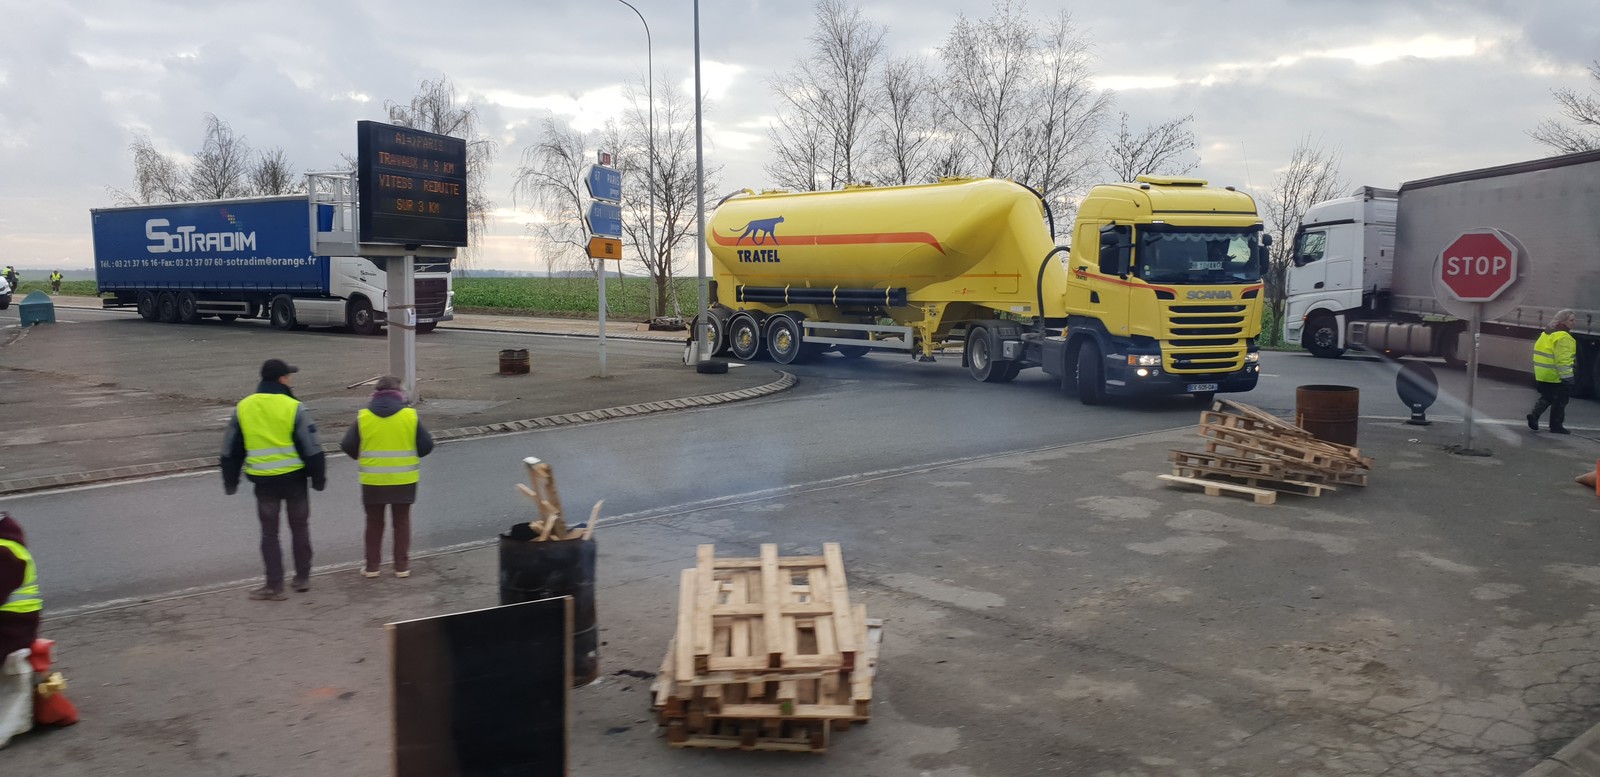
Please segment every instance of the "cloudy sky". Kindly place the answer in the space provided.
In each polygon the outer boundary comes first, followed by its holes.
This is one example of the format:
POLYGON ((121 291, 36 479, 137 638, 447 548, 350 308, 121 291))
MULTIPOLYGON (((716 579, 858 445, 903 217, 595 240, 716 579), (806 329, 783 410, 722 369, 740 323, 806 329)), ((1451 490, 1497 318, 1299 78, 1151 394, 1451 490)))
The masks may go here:
MULTIPOLYGON (((111 204, 106 187, 129 187, 133 167, 126 146, 137 131, 173 152, 193 152, 202 140, 204 113, 216 113, 256 147, 282 146, 298 170, 331 168, 355 148, 355 121, 384 118, 384 100, 409 100, 420 80, 447 73, 476 104, 501 150, 488 187, 500 208, 478 267, 543 269, 511 198, 511 171, 549 113, 591 130, 621 111, 624 81, 641 78, 646 67, 643 29, 630 9, 613 0, 561 0, 161 2, 157 0, 0 0, 0 257, 25 268, 91 266, 88 209, 111 204)), ((1555 111, 1551 88, 1591 89, 1586 66, 1600 56, 1600 17, 1592 0, 1148 0, 1139 4, 1030 1, 1028 9, 1039 17, 1065 6, 1094 45, 1096 80, 1139 125, 1194 113, 1201 175, 1215 182, 1263 190, 1303 136, 1341 154, 1343 175, 1353 184, 1395 186, 1408 179, 1544 156, 1525 131, 1555 111)), ((803 53, 813 11, 806 0, 704 0, 701 19, 709 160, 723 165, 722 189, 767 186, 763 164, 774 101, 768 82, 803 53)), ((958 15, 985 16, 990 0, 860 0, 868 16, 888 26, 887 46, 896 54, 921 53, 932 61, 958 15)), ((691 4, 686 0, 633 0, 652 27, 655 71, 691 82, 693 71, 691 4)))

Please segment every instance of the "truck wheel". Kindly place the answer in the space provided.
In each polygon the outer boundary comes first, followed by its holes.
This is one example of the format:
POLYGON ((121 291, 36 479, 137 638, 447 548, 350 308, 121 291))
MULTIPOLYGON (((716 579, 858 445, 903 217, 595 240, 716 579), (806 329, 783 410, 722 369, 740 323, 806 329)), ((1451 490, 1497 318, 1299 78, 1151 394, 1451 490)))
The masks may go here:
POLYGON ((187 324, 194 324, 199 323, 202 317, 198 310, 198 300, 195 294, 189 291, 183 291, 176 294, 178 321, 187 324))
POLYGON ((1022 368, 1022 364, 1012 361, 1010 362, 1000 362, 998 369, 1002 369, 1003 373, 997 382, 1009 382, 1015 379, 1019 375, 1022 368))
POLYGON ((270 317, 271 325, 275 328, 286 331, 294 329, 296 324, 296 317, 292 298, 285 295, 281 295, 271 300, 270 317))
POLYGON ((728 329, 729 348, 736 359, 743 361, 753 361, 759 356, 761 349, 760 327, 751 315, 738 313, 730 322, 728 329))
POLYGON ((438 327, 438 322, 427 322, 425 323, 420 323, 416 325, 416 332, 419 334, 427 334, 432 332, 438 327))
POLYGON ((348 327, 359 335, 376 335, 382 332, 383 327, 377 320, 370 302, 363 297, 357 297, 351 301, 348 307, 347 320, 348 327))
POLYGON ((1105 399, 1104 367, 1098 346, 1090 342, 1086 342, 1079 349, 1077 359, 1075 381, 1080 402, 1085 405, 1101 405, 1105 399))
POLYGON ((796 319, 789 315, 778 315, 769 320, 767 334, 767 349, 774 361, 785 365, 805 362, 815 352, 815 348, 808 348, 803 341, 802 328, 796 319))
POLYGON ((1016 373, 1012 371, 1007 378, 1008 362, 996 362, 993 357, 993 337, 986 326, 973 326, 968 329, 965 345, 965 358, 970 375, 977 381, 989 383, 1004 382, 1015 377, 1016 373))
POLYGON ((1336 318, 1325 315, 1318 315, 1311 318, 1302 338, 1302 344, 1312 355, 1322 358, 1339 358, 1346 350, 1338 346, 1339 336, 1336 318))
POLYGON ((146 290, 138 292, 137 301, 137 310, 141 318, 148 321, 156 321, 159 317, 158 305, 155 293, 146 290))
POLYGON ((158 320, 164 323, 176 323, 179 317, 178 306, 176 297, 171 291, 164 291, 159 293, 157 301, 158 320))

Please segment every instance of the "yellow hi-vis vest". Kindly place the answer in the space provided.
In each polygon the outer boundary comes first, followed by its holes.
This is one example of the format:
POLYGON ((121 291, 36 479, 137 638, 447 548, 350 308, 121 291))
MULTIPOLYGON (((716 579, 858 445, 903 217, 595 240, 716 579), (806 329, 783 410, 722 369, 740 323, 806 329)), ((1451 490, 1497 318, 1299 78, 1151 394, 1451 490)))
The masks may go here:
POLYGON ((417 414, 413 408, 403 408, 392 416, 381 417, 367 409, 362 409, 358 415, 358 423, 360 439, 359 480, 362 485, 400 485, 418 483, 420 479, 420 458, 416 450, 417 414))
POLYGON ((236 410, 246 449, 244 472, 249 475, 262 476, 283 475, 303 469, 305 465, 294 446, 295 418, 300 402, 289 395, 257 393, 249 396, 239 402, 236 410))
POLYGON ((1561 330, 1541 334, 1533 348, 1533 373, 1538 382, 1550 383, 1571 382, 1575 379, 1576 342, 1571 333, 1561 330))
POLYGON ((42 601, 37 581, 35 565, 31 555, 25 546, 12 540, 0 539, 0 549, 8 550, 24 563, 24 575, 22 585, 10 594, 0 605, 0 612, 21 613, 39 612, 42 608, 42 601))

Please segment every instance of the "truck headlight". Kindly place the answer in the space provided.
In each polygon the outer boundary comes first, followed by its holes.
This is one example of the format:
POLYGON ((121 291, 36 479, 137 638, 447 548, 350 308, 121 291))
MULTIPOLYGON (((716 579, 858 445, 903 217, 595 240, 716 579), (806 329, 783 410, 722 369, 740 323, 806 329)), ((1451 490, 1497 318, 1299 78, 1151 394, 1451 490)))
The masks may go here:
POLYGON ((1246 357, 1246 363, 1258 363, 1260 360, 1260 352, 1249 352, 1246 357))
POLYGON ((1161 355, 1157 354, 1130 354, 1127 358, 1127 363, 1131 366, 1142 366, 1146 367, 1159 366, 1162 360, 1161 355))

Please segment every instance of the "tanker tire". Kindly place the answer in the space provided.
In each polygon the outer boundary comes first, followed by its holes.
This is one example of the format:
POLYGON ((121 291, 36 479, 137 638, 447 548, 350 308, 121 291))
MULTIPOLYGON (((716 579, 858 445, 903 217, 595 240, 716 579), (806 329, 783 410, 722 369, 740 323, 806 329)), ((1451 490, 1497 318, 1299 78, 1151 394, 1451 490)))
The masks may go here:
POLYGON ((1020 373, 1022 366, 1019 362, 1011 361, 1009 362, 1001 362, 1000 367, 1003 371, 997 382, 1009 382, 1015 379, 1020 373))
POLYGON ((1095 343, 1084 343, 1079 349, 1077 357, 1075 382, 1079 399, 1082 404, 1092 406, 1103 404, 1105 400, 1104 367, 1098 347, 1095 343))
POLYGON ((136 302, 138 314, 146 321, 157 321, 159 317, 158 305, 155 293, 145 290, 138 293, 136 302))
POLYGON ((1339 337, 1336 319, 1326 315, 1318 315, 1311 318, 1302 337, 1302 345, 1313 355, 1320 358, 1340 358, 1346 349, 1338 347, 1339 337))
POLYGON ((285 331, 290 331, 296 328, 296 318, 292 299, 286 295, 280 295, 271 300, 269 313, 271 325, 275 328, 285 331))
POLYGON ((975 326, 970 328, 967 334, 965 347, 967 367, 970 375, 977 381, 988 383, 1006 382, 1016 377, 1017 369, 1009 362, 996 362, 993 357, 993 338, 987 327, 975 326))
POLYGON ((157 297, 157 318, 163 323, 176 323, 178 319, 178 306, 176 297, 171 291, 162 291, 157 297))
POLYGON ((777 315, 768 322, 767 337, 767 351, 775 362, 786 365, 806 362, 809 356, 814 355, 815 349, 807 347, 803 340, 802 328, 794 318, 788 315, 777 315))
POLYGON ((198 310, 198 300, 195 294, 189 291, 178 292, 176 299, 178 314, 178 321, 187 324, 198 324, 202 317, 198 310))
POLYGON ((761 329, 752 316, 745 314, 738 314, 729 322, 727 338, 732 355, 739 361, 747 362, 757 360, 762 352, 761 341, 761 329))

